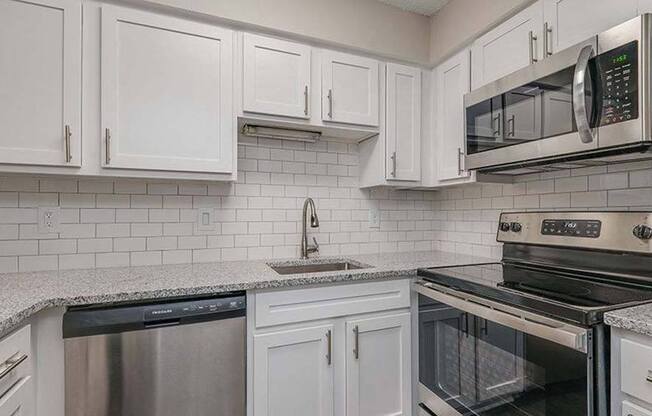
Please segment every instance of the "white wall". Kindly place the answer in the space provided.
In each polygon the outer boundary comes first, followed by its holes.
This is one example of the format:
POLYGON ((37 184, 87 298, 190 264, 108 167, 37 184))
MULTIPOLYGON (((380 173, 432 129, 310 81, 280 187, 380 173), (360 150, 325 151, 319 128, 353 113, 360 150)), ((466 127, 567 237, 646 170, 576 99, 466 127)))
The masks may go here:
POLYGON ((430 22, 428 17, 404 11, 375 0, 131 0, 177 8, 259 27, 281 33, 293 34, 350 48, 394 58, 424 64, 429 62, 429 40, 430 22))
POLYGON ((435 65, 469 43, 479 35, 487 31, 510 15, 530 4, 534 0, 453 0, 431 17, 430 42, 430 62, 435 65))

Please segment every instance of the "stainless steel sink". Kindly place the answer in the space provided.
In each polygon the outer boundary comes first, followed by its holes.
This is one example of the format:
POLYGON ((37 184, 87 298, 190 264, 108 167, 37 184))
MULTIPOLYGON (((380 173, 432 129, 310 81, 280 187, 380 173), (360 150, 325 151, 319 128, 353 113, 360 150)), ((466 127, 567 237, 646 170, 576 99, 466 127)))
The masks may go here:
POLYGON ((337 271, 342 271, 364 269, 372 266, 370 266, 356 262, 346 261, 336 261, 332 262, 318 262, 298 264, 294 263, 290 263, 268 264, 272 269, 279 274, 283 275, 311 273, 337 271))

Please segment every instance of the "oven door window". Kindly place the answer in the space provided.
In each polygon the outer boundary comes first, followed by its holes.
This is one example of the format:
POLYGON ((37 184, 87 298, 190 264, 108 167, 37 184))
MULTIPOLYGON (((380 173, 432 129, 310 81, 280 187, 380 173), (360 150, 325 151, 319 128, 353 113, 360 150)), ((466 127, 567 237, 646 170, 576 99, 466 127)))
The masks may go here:
POLYGON ((419 295, 419 382, 436 396, 437 400, 444 402, 462 415, 495 416, 558 416, 567 415, 580 416, 587 415, 587 355, 583 353, 475 316, 419 295))

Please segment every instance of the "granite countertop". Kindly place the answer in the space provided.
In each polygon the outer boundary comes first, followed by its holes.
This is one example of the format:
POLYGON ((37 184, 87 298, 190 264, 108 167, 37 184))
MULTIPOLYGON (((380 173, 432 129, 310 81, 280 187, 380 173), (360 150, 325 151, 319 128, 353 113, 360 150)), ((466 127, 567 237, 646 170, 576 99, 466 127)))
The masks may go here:
POLYGON ((612 311, 605 314, 605 323, 613 327, 625 329, 634 332, 649 336, 652 336, 652 303, 650 303, 623 309, 612 311))
MULTIPOLYGON (((417 268, 450 266, 490 262, 490 259, 437 251, 392 253, 330 257, 330 259, 351 260, 371 266, 370 268, 342 271, 287 275, 279 275, 268 266, 266 261, 243 261, 139 267, 0 274, 0 336, 7 333, 33 314, 48 307, 117 302, 212 293, 228 291, 294 286, 343 281, 366 280, 415 276, 417 268)), ((273 260, 268 263, 279 263, 283 261, 273 260)))

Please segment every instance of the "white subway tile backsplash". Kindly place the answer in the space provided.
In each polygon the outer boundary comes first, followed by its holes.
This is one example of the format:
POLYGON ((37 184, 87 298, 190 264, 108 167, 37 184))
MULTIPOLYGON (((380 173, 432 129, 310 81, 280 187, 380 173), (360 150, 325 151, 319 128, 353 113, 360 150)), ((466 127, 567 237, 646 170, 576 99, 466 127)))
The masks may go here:
POLYGON ((517 177, 513 184, 474 184, 441 189, 436 192, 397 190, 388 188, 358 189, 358 146, 339 143, 304 144, 251 138, 241 144, 240 175, 237 184, 188 182, 168 183, 126 179, 107 179, 35 178, 24 176, 0 177, 0 272, 74 268, 127 266, 267 258, 295 257, 299 254, 302 203, 307 195, 315 199, 320 220, 319 229, 308 229, 309 238, 316 237, 320 245, 320 255, 328 255, 437 249, 500 258, 501 246, 494 240, 498 217, 502 210, 641 208, 652 207, 652 163, 637 163, 619 167, 596 167, 517 177), (37 232, 37 206, 61 205, 60 233, 44 234, 37 232), (197 228, 198 208, 213 209, 213 229, 207 231, 197 228), (380 228, 369 228, 367 211, 371 208, 380 209, 380 228))
POLYGON ((58 255, 45 255, 41 256, 18 256, 18 268, 20 272, 28 272, 50 270, 56 270, 59 266, 58 259, 58 255))
POLYGON ((95 255, 91 253, 92 254, 68 254, 59 256, 59 268, 63 270, 66 269, 86 269, 95 267, 95 255))
POLYGON ((96 263, 95 267, 99 268, 116 267, 124 267, 130 265, 130 254, 127 252, 123 253, 117 252, 111 253, 100 253, 95 255, 96 263))

